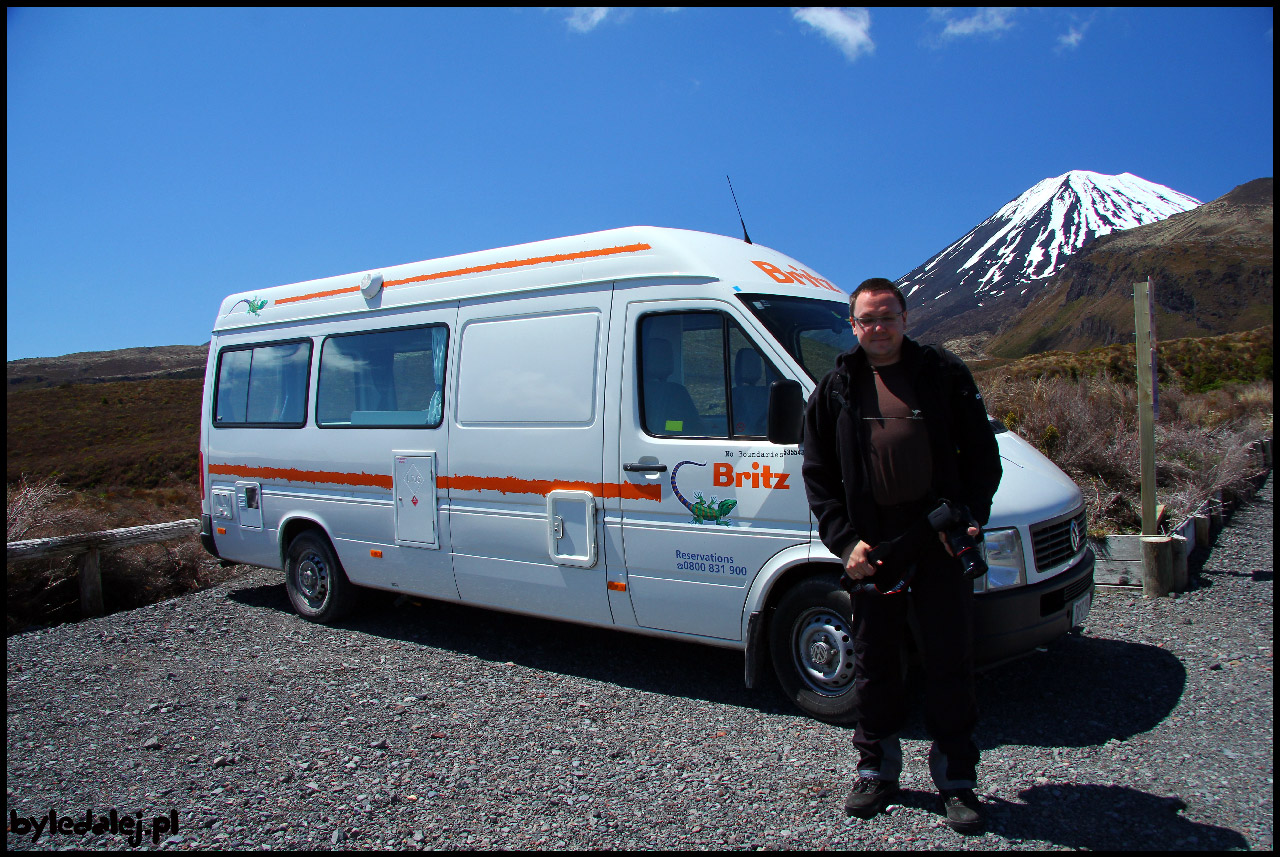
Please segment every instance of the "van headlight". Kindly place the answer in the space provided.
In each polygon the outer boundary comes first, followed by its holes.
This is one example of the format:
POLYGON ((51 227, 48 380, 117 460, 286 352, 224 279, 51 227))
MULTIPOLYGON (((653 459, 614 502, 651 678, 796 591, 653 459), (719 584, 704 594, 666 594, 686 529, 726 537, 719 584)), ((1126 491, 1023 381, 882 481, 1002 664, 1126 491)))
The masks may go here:
POLYGON ((989 568, 987 574, 979 582, 985 581, 985 592, 1025 584, 1025 577, 1023 555, 1020 535, 1016 528, 985 530, 982 538, 981 547, 984 558, 989 568))

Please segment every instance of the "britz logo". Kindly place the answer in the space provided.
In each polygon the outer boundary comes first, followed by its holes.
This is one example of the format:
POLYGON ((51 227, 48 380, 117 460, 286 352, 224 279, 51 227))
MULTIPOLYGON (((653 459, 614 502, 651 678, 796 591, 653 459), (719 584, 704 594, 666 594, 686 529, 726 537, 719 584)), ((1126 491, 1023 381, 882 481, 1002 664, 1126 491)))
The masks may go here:
MULTIPOLYGON (((708 463, 684 460, 674 466, 670 479, 672 493, 679 502, 688 509, 695 523, 731 526, 733 522, 728 519, 740 501, 732 497, 721 499, 714 494, 708 500, 701 491, 694 492, 693 500, 688 499, 677 486, 677 475, 680 469, 686 465, 697 467, 706 467, 708 463)), ((789 489, 788 482, 789 474, 775 472, 766 464, 761 471, 760 461, 751 461, 751 470, 736 471, 732 465, 727 463, 714 463, 713 468, 713 485, 719 487, 789 489)))
POLYGON ((843 294, 841 290, 828 281, 809 272, 801 269, 797 269, 795 265, 790 265, 789 269, 785 271, 770 263, 757 260, 750 261, 777 283, 790 283, 805 284, 843 294))
POLYGON ((760 461, 751 461, 752 470, 736 471, 730 463, 714 463, 713 468, 713 485, 719 487, 746 487, 776 489, 789 489, 788 481, 789 473, 772 471, 769 465, 764 465, 762 470, 760 461))

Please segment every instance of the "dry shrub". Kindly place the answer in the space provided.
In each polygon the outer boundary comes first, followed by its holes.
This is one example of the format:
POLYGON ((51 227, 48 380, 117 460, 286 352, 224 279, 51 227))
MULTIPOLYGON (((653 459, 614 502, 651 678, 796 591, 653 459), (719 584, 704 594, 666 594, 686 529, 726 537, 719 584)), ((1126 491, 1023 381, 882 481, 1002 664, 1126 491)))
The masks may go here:
POLYGON ((35 530, 43 525, 62 525, 67 517, 65 511, 54 512, 54 507, 71 494, 52 477, 31 481, 24 472, 15 484, 7 486, 7 515, 6 519, 7 541, 19 541, 25 539, 35 530))
MULTIPOLYGON (((1257 437, 1270 436, 1272 429, 1273 385, 1265 382, 1238 387, 1220 388, 1196 395, 1187 395, 1176 407, 1178 415, 1189 422, 1207 429, 1226 427, 1240 431, 1252 431, 1257 437)), ((1165 398, 1162 394, 1160 408, 1164 408, 1165 398)))
MULTIPOLYGON (((987 377, 983 386, 989 410, 1050 458, 1080 486, 1085 497, 1092 535, 1141 530, 1141 450, 1136 389, 1105 374, 1072 380, 1066 377, 987 377)), ((1272 432, 1272 385, 1268 382, 1226 387, 1195 395, 1172 387, 1159 393, 1159 417, 1156 427, 1157 494, 1170 522, 1182 521, 1218 489, 1228 496, 1242 492, 1251 477, 1261 470, 1261 462, 1247 449, 1250 443, 1272 432)))
MULTIPOLYGON (((199 500, 197 487, 152 489, 118 488, 89 493, 68 491, 51 482, 33 483, 22 480, 8 489, 10 540, 14 539, 15 525, 28 537, 49 537, 199 517, 199 500)), ((228 580, 243 569, 225 569, 205 553, 196 536, 100 553, 100 564, 105 612, 111 613, 150 604, 228 580)), ((6 633, 10 634, 31 627, 81 619, 77 560, 72 556, 7 563, 6 633)))
MULTIPOLYGON (((99 562, 105 612, 109 614, 151 604, 224 581, 238 573, 223 568, 204 552, 196 537, 100 553, 99 562)), ((77 559, 66 556, 7 563, 6 634, 12 634, 30 627, 77 621, 82 618, 77 559)))

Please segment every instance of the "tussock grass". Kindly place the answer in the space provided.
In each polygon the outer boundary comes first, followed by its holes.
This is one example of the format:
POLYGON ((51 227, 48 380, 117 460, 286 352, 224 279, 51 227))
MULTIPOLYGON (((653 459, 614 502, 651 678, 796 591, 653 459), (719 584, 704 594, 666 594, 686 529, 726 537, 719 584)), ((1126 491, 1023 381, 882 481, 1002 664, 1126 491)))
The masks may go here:
POLYGON ((74 385, 9 393, 7 397, 7 484, 14 484, 22 473, 43 477, 56 475, 60 483, 71 489, 95 489, 105 486, 157 488, 195 482, 197 477, 202 380, 155 380, 74 385))
MULTIPOLYGON (((1012 376, 997 369, 982 373, 979 379, 990 413, 1040 450, 1078 483, 1086 498, 1091 534, 1141 532, 1141 470, 1137 393, 1133 384, 1119 381, 1108 373, 1071 379, 1068 375, 1012 376)), ((1177 388, 1161 390, 1155 432, 1157 501, 1166 504, 1169 522, 1180 523, 1217 489, 1230 497, 1242 493, 1249 478, 1263 470, 1261 459, 1247 449, 1253 441, 1272 435, 1272 383, 1268 381, 1223 386, 1204 393, 1189 393, 1177 388)))
MULTIPOLYGON (((68 490, 50 478, 31 480, 24 476, 7 488, 8 540, 58 536, 199 517, 199 499, 196 485, 156 489, 127 487, 88 491, 68 490)), ((223 568, 202 549, 197 536, 99 554, 105 608, 108 614, 153 603, 230 579, 238 572, 223 568)), ((77 561, 72 556, 6 563, 6 634, 12 634, 30 627, 80 620, 81 616, 77 561)))
MULTIPOLYGON (((1271 381, 1273 376, 1273 327, 1268 325, 1252 331, 1208 337, 1174 339, 1157 343, 1157 364, 1158 386, 1193 393, 1240 387, 1261 381, 1271 381)), ((1127 344, 1096 347, 1079 352, 1052 351, 1033 355, 1014 361, 990 358, 970 364, 975 372, 995 373, 1013 378, 1065 378, 1072 381, 1105 375, 1118 382, 1136 385, 1135 345, 1127 344)))
POLYGON ((17 483, 7 487, 7 510, 6 519, 7 541, 19 541, 27 538, 28 533, 39 528, 50 528, 58 529, 71 522, 65 511, 56 507, 71 493, 51 477, 29 479, 26 474, 21 474, 17 483))

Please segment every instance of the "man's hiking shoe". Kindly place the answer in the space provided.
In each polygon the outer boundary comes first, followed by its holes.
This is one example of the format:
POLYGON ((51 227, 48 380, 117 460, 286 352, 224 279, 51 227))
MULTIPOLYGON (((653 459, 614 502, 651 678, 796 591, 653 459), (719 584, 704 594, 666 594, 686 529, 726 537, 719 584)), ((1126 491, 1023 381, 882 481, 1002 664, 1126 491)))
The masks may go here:
POLYGON ((972 789, 942 790, 941 798, 948 825, 954 830, 961 833, 978 833, 984 828, 984 822, 980 804, 972 789))
POLYGON ((844 806, 847 815, 862 818, 870 818, 884 810, 891 798, 899 792, 898 782, 885 781, 867 777, 859 777, 855 781, 852 789, 846 799, 844 806))

